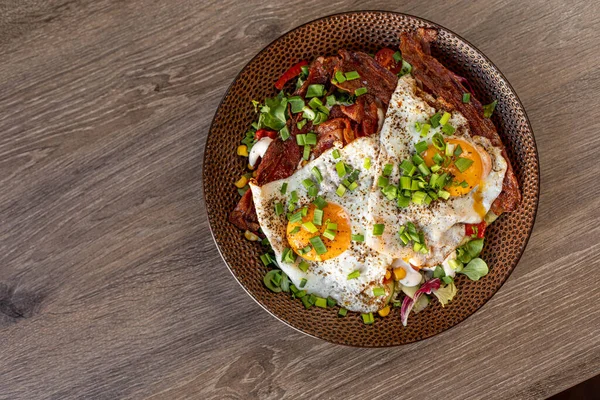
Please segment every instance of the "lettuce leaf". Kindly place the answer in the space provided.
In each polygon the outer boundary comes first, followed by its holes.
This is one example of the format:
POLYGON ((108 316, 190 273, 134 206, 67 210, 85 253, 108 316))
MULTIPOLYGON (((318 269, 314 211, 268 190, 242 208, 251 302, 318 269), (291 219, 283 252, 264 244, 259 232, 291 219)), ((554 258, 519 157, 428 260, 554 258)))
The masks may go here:
POLYGON ((434 291, 433 293, 437 298, 440 303, 443 307, 449 303, 457 293, 457 289, 453 281, 451 283, 434 291))

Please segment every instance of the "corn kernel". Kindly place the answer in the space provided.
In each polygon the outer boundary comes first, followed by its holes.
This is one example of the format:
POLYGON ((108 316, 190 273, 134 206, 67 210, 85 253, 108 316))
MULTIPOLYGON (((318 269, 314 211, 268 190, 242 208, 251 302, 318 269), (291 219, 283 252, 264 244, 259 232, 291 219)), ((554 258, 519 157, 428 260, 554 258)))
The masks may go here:
POLYGON ((242 176, 235 184, 236 187, 241 189, 242 188, 248 183, 248 178, 247 178, 244 176, 242 176))
POLYGON ((256 168, 255 167, 250 165, 251 164, 248 164, 247 168, 252 171, 256 168))
POLYGON ((393 271, 395 280, 398 281, 405 278, 406 276, 406 271, 402 268, 395 268, 393 271))
POLYGON ((241 156, 248 157, 248 149, 246 145, 239 145, 237 149, 237 155, 241 156))
POLYGON ((385 279, 388 280, 391 278, 391 272, 388 270, 387 270, 385 275, 385 279))
POLYGON ((246 230, 244 234, 245 238, 250 241, 258 241, 259 239, 259 237, 253 233, 247 230, 246 230))
POLYGON ((382 309, 378 310, 378 314, 382 317, 386 317, 390 312, 390 306, 388 305, 382 309))

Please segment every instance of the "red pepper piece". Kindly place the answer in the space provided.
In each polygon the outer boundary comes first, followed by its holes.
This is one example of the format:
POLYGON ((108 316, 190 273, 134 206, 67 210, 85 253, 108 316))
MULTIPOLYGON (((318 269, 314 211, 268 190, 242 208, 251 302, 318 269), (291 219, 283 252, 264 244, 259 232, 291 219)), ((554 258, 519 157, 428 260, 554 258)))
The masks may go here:
POLYGON ((393 55, 397 52, 389 48, 382 48, 376 53, 374 57, 375 61, 385 68, 391 72, 395 74, 399 73, 402 67, 402 62, 398 63, 394 60, 393 55))
POLYGON ((263 128, 256 131, 255 136, 255 140, 259 140, 264 137, 268 137, 272 139, 275 139, 278 133, 274 131, 269 129, 263 128))
POLYGON ((302 60, 291 67, 279 78, 275 84, 275 86, 278 90, 282 90, 284 86, 288 81, 297 76, 302 72, 302 67, 309 64, 306 60, 302 60))
POLYGON ((485 221, 480 222, 482 223, 476 224, 465 224, 465 232, 466 236, 472 236, 476 234, 476 237, 480 239, 484 237, 484 235, 487 225, 485 221))

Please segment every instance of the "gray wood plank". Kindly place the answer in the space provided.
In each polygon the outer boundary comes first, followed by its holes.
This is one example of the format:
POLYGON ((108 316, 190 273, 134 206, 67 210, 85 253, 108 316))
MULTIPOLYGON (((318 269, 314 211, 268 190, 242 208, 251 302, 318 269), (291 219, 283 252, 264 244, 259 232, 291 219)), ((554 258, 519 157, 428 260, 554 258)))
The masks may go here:
POLYGON ((0 4, 0 296, 0 399, 137 398, 171 399, 188 398, 318 398, 535 399, 547 397, 600 372, 599 257, 600 188, 596 184, 598 172, 600 84, 597 50, 600 5, 582 0, 567 4, 559 1, 418 2, 290 0, 286 2, 159 0, 10 0, 0 4), (470 40, 503 71, 523 101, 536 134, 542 169, 542 193, 536 226, 524 256, 508 282, 488 304, 459 326, 425 341, 394 349, 359 349, 337 346, 301 335, 270 317, 244 293, 227 271, 213 243, 203 209, 201 171, 203 148, 212 115, 231 80, 251 57, 272 40, 301 23, 330 13, 362 9, 387 9, 410 13, 438 22, 470 40))

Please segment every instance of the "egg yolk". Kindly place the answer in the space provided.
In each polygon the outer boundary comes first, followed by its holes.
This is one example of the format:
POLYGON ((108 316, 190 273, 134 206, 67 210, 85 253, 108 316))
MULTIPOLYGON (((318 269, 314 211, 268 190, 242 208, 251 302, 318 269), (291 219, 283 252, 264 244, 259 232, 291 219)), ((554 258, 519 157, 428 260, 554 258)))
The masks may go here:
POLYGON ((337 204, 329 203, 323 208, 323 216, 321 225, 314 224, 318 231, 311 233, 301 225, 307 222, 313 222, 314 214, 316 207, 314 204, 310 204, 306 215, 301 222, 289 222, 287 226, 286 236, 291 249, 297 254, 307 260, 316 261, 322 261, 336 257, 345 251, 349 246, 351 239, 351 229, 350 222, 343 208, 337 204), (317 254, 310 244, 310 239, 317 236, 320 236, 327 250, 324 254, 317 254), (327 228, 327 222, 337 224, 337 230, 334 238, 331 240, 322 235, 327 228), (307 246, 311 246, 309 251, 303 254, 303 249, 307 248, 307 246), (298 226, 300 230, 295 229, 298 226))
MULTIPOLYGON (((449 192, 451 196, 459 196, 468 193, 481 182, 483 171, 483 166, 481 157, 479 153, 473 145, 466 141, 461 139, 445 139, 446 144, 452 144, 456 148, 460 145, 462 152, 458 157, 453 157, 454 159, 459 158, 465 158, 471 160, 472 164, 465 171, 461 172, 452 161, 448 167, 443 168, 444 171, 453 175, 453 179, 451 184, 447 185, 445 189, 449 192), (464 181, 468 184, 464 187, 458 184, 464 181)), ((424 153, 423 158, 427 166, 430 167, 434 165, 433 157, 437 154, 444 155, 443 152, 430 145, 424 153)))

